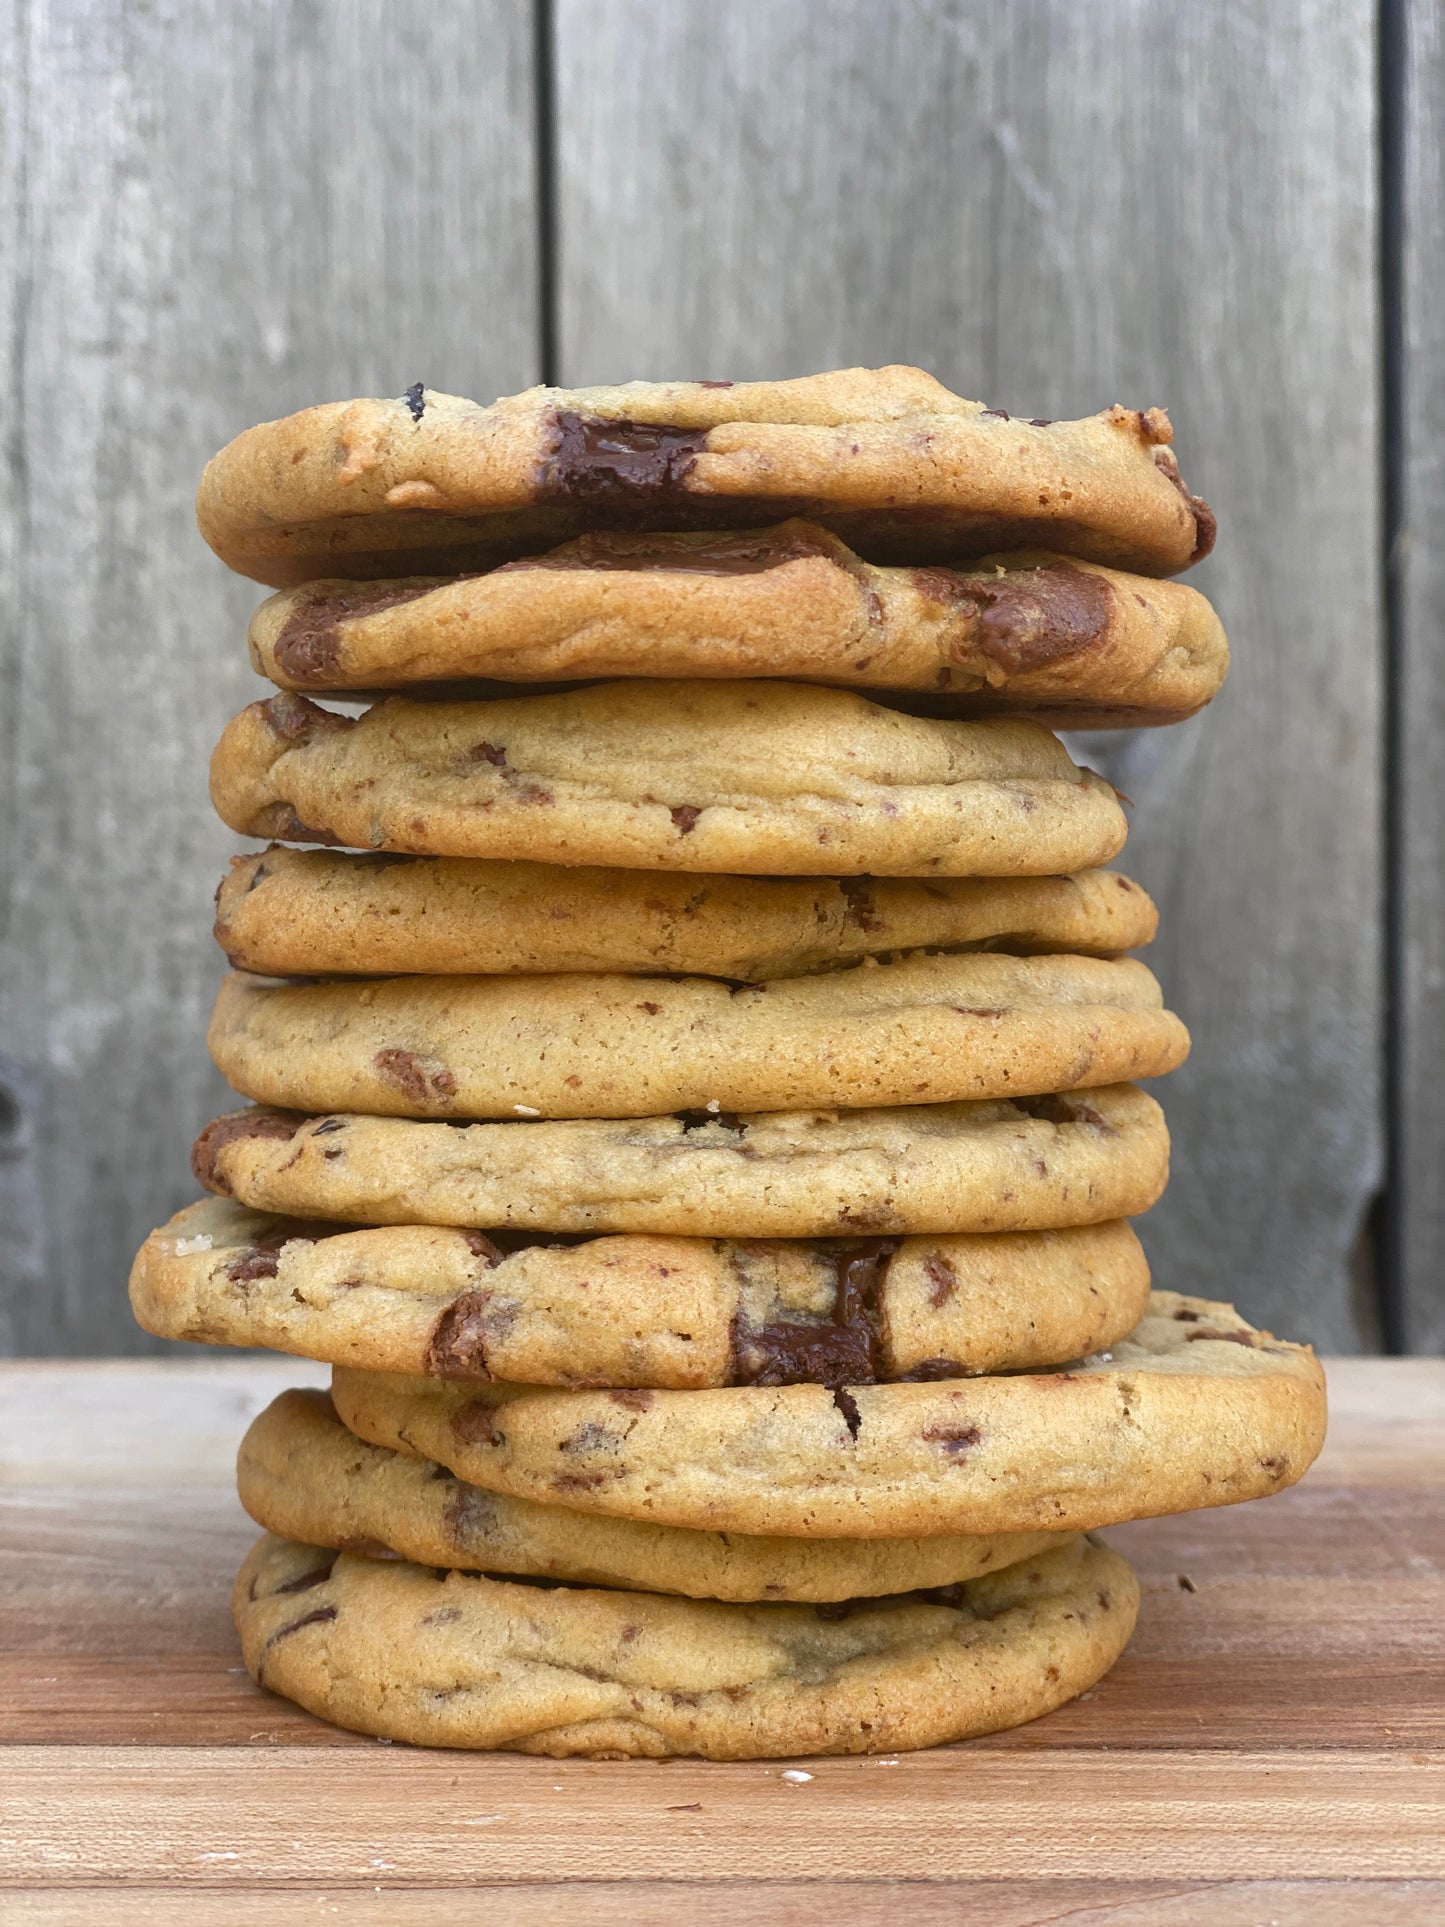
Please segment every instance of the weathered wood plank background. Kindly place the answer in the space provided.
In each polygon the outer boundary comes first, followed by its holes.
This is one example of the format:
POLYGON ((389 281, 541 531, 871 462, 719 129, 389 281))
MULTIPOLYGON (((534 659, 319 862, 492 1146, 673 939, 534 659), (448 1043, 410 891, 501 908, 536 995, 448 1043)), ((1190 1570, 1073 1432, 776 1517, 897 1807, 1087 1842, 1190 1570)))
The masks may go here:
POLYGON ((1118 400, 1170 406, 1190 481, 1221 513, 1220 553, 1196 578, 1220 604, 1237 652, 1230 688, 1205 718, 1176 730, 1086 742, 1138 806, 1127 862, 1164 906, 1155 964, 1196 1036, 1195 1058, 1163 1091, 1177 1142, 1174 1185, 1143 1228, 1159 1274, 1336 1350, 1441 1342, 1445 854, 1436 805, 1445 578, 1427 540, 1441 507, 1441 31, 1427 0, 1259 0, 1195 9, 1160 0, 819 0, 451 0, 403 10, 375 1, 8 0, 0 114, 0 294, 10 354, 0 536, 7 589, 0 669, 0 1351, 43 1354, 147 1350, 123 1303, 125 1266, 141 1235, 191 1194, 189 1137, 223 1098, 200 1041, 220 961, 209 941, 209 894, 233 842, 205 806, 205 759, 223 719, 252 694, 240 635, 253 590, 228 578, 193 533, 189 498, 203 459, 240 427, 315 400, 428 383, 485 397, 541 379, 780 375, 853 362, 915 360, 961 391, 1021 413, 1078 414, 1118 400), (1386 508, 1403 531, 1386 596, 1386 508))

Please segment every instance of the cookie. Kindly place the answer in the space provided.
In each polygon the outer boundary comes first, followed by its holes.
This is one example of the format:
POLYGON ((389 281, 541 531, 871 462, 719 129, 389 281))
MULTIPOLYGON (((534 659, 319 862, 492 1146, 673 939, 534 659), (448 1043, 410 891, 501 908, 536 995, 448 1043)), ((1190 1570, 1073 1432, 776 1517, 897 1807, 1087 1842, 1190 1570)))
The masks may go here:
POLYGON ((332 1394, 342 1423, 371 1443, 433 1459, 467 1482, 545 1503, 694 1529, 825 1537, 1072 1530, 1262 1497, 1298 1481, 1320 1449, 1325 1427, 1324 1377, 1311 1351, 1253 1330, 1227 1305, 1158 1291, 1133 1334, 1067 1371, 838 1389, 814 1385, 698 1391, 561 1392, 512 1387, 459 1386, 337 1367, 332 1394))
POLYGON ((227 1114, 204 1129, 193 1150, 193 1169, 203 1188, 266 1212, 376 1224, 421 1224, 579 1232, 655 1232, 704 1237, 754 1238, 1053 1229, 1136 1215, 1156 1201, 1167 1179, 1168 1137, 1160 1107, 1141 1090, 1123 1085, 1074 1096, 849 1112, 673 1116, 639 1120, 455 1124, 340 1115, 318 1118, 264 1109, 227 1114))
POLYGON ((207 465, 197 496, 197 521, 207 542, 230 567, 279 588, 323 577, 369 578, 481 569, 597 529, 735 529, 801 515, 832 530, 875 562, 935 562, 1033 544, 1152 575, 1173 574, 1210 551, 1215 518, 1181 483, 1167 414, 1116 407, 1079 421, 1023 421, 956 396, 920 369, 848 369, 789 381, 640 383, 569 391, 541 387, 483 406, 416 385, 398 400, 364 399, 318 406, 241 433, 207 465))
POLYGON ((1110 1344, 1134 1327, 1148 1302, 1149 1271, 1137 1239, 1123 1221, 1059 1231, 990 1236, 825 1241, 817 1244, 623 1236, 566 1244, 436 1226, 350 1227, 264 1215, 214 1198, 184 1209, 145 1241, 131 1272, 130 1300, 140 1325, 160 1337, 276 1350, 371 1370, 564 1386, 700 1388, 745 1383, 856 1383, 909 1377, 948 1377, 1058 1363, 1110 1344))
POLYGON ((557 1505, 539 1505, 467 1485, 430 1462, 367 1444, 343 1428, 325 1392, 287 1390, 253 1421, 240 1446, 237 1469, 240 1501, 258 1525, 282 1538, 428 1565, 745 1602, 775 1599, 829 1603, 957 1584, 1052 1549, 1063 1541, 1053 1533, 876 1540, 813 1540, 699 1532, 592 1515, 557 1505))
POLYGON ((974 568, 875 568, 820 527, 797 521, 741 534, 591 533, 548 553, 471 577, 420 577, 365 586, 343 580, 312 582, 269 598, 252 618, 249 636, 253 666, 280 687, 305 693, 382 690, 427 683, 525 683, 643 677, 708 679, 778 677, 916 694, 935 715, 1042 714, 1066 728, 1173 722, 1194 713, 1218 693, 1229 661, 1223 630, 1207 599, 1191 588, 1034 551, 989 557, 974 568))
POLYGON ((714 878, 478 860, 364 855, 273 846, 264 852, 235 857, 218 891, 215 935, 233 965, 275 976, 620 971, 720 976, 737 982, 788 977, 914 948, 1117 954, 1151 942, 1158 924, 1155 906, 1141 887, 1114 871, 1090 871, 1071 877, 910 880, 714 878))
POLYGON ((289 693, 249 706, 226 727, 211 761, 211 798, 226 824, 242 834, 432 855, 760 875, 1052 875, 1096 866, 1118 854, 1127 833, 1121 805, 1102 778, 1073 764, 1060 742, 1028 722, 945 722, 902 715, 849 692, 780 682, 686 683, 636 681, 494 702, 384 702, 351 720, 289 693))
POLYGON ((1137 1580, 1124 1559, 1083 1538, 930 1596, 862 1602, 851 1612, 794 1604, 737 1605, 637 1593, 519 1583, 330 1551, 266 1536, 250 1552, 237 1578, 232 1603, 246 1665, 256 1682, 340 1726, 424 1745, 514 1750, 551 1756, 757 1758, 920 1748, 1018 1725, 1056 1707, 1097 1681, 1118 1656, 1132 1631, 1138 1604, 1137 1580))
POLYGON ((546 977, 409 977, 282 985, 236 973, 221 986, 208 1034, 211 1056, 235 1090, 280 1108, 415 1117, 627 1118, 680 1110, 770 1111, 946 1102, 1054 1092, 1165 1074, 1185 1059, 1189 1037, 1143 963, 1074 957, 914 956, 890 963, 869 962, 843 972, 737 987, 707 979, 567 975, 546 977))

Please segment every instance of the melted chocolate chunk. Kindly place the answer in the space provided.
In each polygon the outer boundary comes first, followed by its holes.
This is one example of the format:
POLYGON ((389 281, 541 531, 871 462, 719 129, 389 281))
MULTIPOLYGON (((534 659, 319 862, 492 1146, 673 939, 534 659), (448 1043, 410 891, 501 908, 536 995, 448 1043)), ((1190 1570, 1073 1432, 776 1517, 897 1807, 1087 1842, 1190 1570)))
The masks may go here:
POLYGON ((495 767, 505 767, 507 760, 507 755, 504 747, 484 741, 475 745, 467 752, 469 760, 476 762, 485 762, 495 767))
POLYGON ((976 646, 981 654, 1011 675, 1027 674, 1101 645, 1107 632, 1113 594, 1106 579, 1065 563, 993 574, 973 574, 938 568, 916 568, 911 572, 915 588, 933 602, 963 610, 971 607, 977 618, 976 646))
POLYGON ((419 423, 423 416, 425 408, 425 383, 418 381, 407 388, 401 399, 408 408, 414 422, 419 423))
POLYGON ((549 553, 504 564, 495 573, 500 574, 539 569, 679 573, 726 577, 766 572, 797 559, 828 554, 822 543, 791 532, 782 536, 769 531, 710 537, 700 541, 678 533, 629 533, 595 530, 549 553))
POLYGON ((437 1064, 414 1052, 398 1047, 388 1047, 377 1052, 373 1060, 376 1071, 415 1104, 421 1105, 438 1098, 455 1097, 457 1087, 455 1075, 447 1067, 437 1064))
POLYGON ((1209 1328, 1201 1328, 1189 1332, 1185 1335, 1187 1341, 1201 1340, 1234 1343, 1251 1349, 1255 1349, 1253 1334, 1233 1331, 1222 1331, 1209 1328))
POLYGON ((896 1382, 931 1383, 961 1378, 967 1375, 960 1362, 946 1357, 935 1357, 921 1361, 905 1372, 898 1375, 896 1382))
POLYGON ((702 812, 700 807, 685 805, 672 807, 669 812, 674 825, 682 836, 686 836, 693 831, 702 812))
POLYGON ((301 596, 287 618, 272 648, 277 667, 295 681, 324 688, 339 666, 341 645, 338 626, 423 597, 436 585, 400 586, 381 583, 363 584, 322 595, 301 596))
POLYGON ((686 493, 683 484, 707 442, 708 431, 619 420, 613 421, 561 409, 556 413, 551 447, 541 469, 538 483, 539 499, 550 504, 569 504, 584 499, 593 510, 635 510, 664 504, 686 493))
POLYGON ((845 1386, 875 1383, 878 1375, 876 1315, 877 1300, 899 1240, 882 1238, 822 1248, 821 1255, 832 1262, 836 1276, 832 1321, 772 1321, 755 1328, 736 1318, 733 1329, 733 1383, 765 1386, 810 1382, 828 1386, 837 1393, 845 1386))
POLYGON ((223 1196, 232 1195, 218 1174, 217 1161, 222 1151, 232 1143, 249 1138, 257 1138, 289 1141, 307 1120, 303 1114, 274 1111, 258 1110, 225 1114, 209 1123, 197 1137, 191 1155, 193 1173, 203 1188, 223 1196))
POLYGON ((847 1389, 841 1386, 835 1386, 832 1393, 833 1403, 843 1417, 851 1437, 857 1440, 861 1427, 861 1414, 856 1402, 847 1389))
POLYGON ((492 1376, 486 1361, 486 1345, 491 1333, 490 1312, 494 1295, 488 1290, 472 1290, 460 1294, 440 1315, 435 1325, 424 1356, 424 1370, 429 1376, 458 1380, 487 1380, 492 1376))
POLYGON ((227 1265, 225 1276, 233 1282, 246 1283, 277 1276, 279 1268, 279 1252, 274 1249, 269 1250, 258 1246, 250 1249, 227 1265))

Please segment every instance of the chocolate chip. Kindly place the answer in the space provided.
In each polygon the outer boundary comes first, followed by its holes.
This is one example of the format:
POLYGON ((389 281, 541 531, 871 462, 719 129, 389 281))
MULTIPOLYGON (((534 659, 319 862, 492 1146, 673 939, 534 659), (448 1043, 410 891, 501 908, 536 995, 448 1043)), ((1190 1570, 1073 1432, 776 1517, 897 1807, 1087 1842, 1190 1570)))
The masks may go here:
POLYGON ((569 503, 580 498, 605 511, 609 507, 636 508, 687 494, 683 484, 707 442, 708 430, 604 419, 559 409, 553 423, 551 445, 538 477, 538 495, 543 502, 569 503))
POLYGON ((309 1625, 334 1621, 338 1615, 338 1609, 335 1605, 316 1609, 272 1633, 265 1642, 262 1651, 262 1656, 282 1640, 309 1625))
POLYGON ((650 1390, 639 1388, 622 1388, 609 1391, 608 1396, 613 1403, 626 1409, 644 1412, 652 1408, 654 1401, 654 1393, 650 1390))
POLYGON ((398 1047, 388 1047, 377 1052, 373 1060, 376 1071, 415 1104, 422 1105, 434 1100, 455 1097, 457 1089, 456 1077, 450 1069, 414 1052, 398 1047))
POLYGON ((931 1383, 951 1380, 968 1376, 960 1361, 945 1357, 935 1357, 921 1361, 905 1372, 898 1375, 897 1382, 931 1383))
POLYGON ((924 1260, 924 1271, 930 1282, 929 1303, 933 1309, 939 1310, 957 1290, 957 1277, 951 1266, 940 1255, 933 1253, 924 1260))
POLYGON ((702 812, 701 808, 688 805, 672 807, 669 812, 673 823, 683 837, 693 831, 702 812))
POLYGON ((830 1322, 771 1320, 760 1326, 749 1325, 740 1314, 734 1320, 732 1338, 734 1383, 765 1386, 815 1382, 834 1388, 875 1382, 878 1376, 876 1315, 878 1298, 899 1239, 884 1239, 819 1248, 819 1256, 833 1264, 835 1277, 833 1316, 830 1322))
POLYGON ((1115 1127, 1109 1124, 1099 1111, 1083 1100, 1056 1094, 1013 1099, 1014 1106, 1030 1116, 1059 1125, 1082 1123, 1097 1127, 1112 1135, 1115 1127))
POLYGON ((488 742, 481 742, 471 748, 467 755, 472 762, 485 762, 496 767, 506 766, 507 757, 505 748, 488 742))
POLYGON ((1106 579, 1064 562, 1034 568, 985 573, 968 573, 942 568, 916 568, 910 572, 914 588, 930 600, 975 618, 974 640, 980 654, 1012 676, 1037 670, 1102 646, 1108 631, 1113 594, 1106 579))
POLYGON ((219 1174, 217 1167, 219 1156, 230 1144, 252 1138, 289 1141, 308 1120, 302 1114, 263 1110, 254 1110, 225 1114, 209 1123, 197 1137, 191 1155, 193 1173, 204 1188, 220 1195, 230 1195, 229 1188, 219 1174))
POLYGON ((921 1435, 925 1441, 938 1444, 951 1457, 958 1457, 980 1443, 981 1433, 976 1425, 962 1423, 954 1425, 942 1424, 926 1428, 921 1435))
POLYGON ((833 1403, 842 1416, 852 1438, 857 1439, 861 1426, 861 1414, 856 1402, 847 1389, 841 1386, 835 1386, 832 1392, 833 1403))
POLYGON ((234 1283, 251 1282, 276 1276, 279 1268, 279 1255, 278 1251, 252 1247, 226 1266, 225 1276, 234 1283))
POLYGON ((1011 419, 1008 411, 1000 409, 986 409, 982 411, 983 418, 993 418, 1007 421, 1011 419))
POLYGON ((292 1594, 311 1589, 329 1579, 336 1563, 334 1558, 321 1567, 312 1569, 275 1588, 275 1594, 292 1594))
POLYGON ((851 926, 865 932, 877 932, 886 928, 885 922, 874 914, 874 898, 867 880, 856 878, 839 879, 839 887, 847 906, 845 920, 851 926))
POLYGON ((346 1117, 333 1117, 325 1120, 316 1126, 310 1135, 317 1137, 333 1134, 346 1128, 349 1121, 346 1117))
POLYGON ((275 735, 291 744, 304 743, 314 736, 349 730, 354 726, 353 720, 322 708, 307 698, 293 692, 284 691, 259 705, 268 726, 275 735))
POLYGON ((419 423, 423 417, 425 406, 425 384, 419 381, 408 387, 401 398, 410 411, 414 423, 419 423))
POLYGON ((1254 1350, 1254 1341, 1253 1334, 1234 1331, 1223 1331, 1203 1327, 1186 1333, 1186 1341, 1196 1341, 1200 1340, 1233 1343, 1254 1350))
POLYGON ((486 1358, 486 1346, 493 1333, 492 1308, 494 1295, 485 1289, 460 1293, 440 1315, 435 1324, 424 1355, 424 1371, 431 1376, 460 1380, 485 1380, 491 1377, 486 1358))
POLYGON ((475 1257, 485 1260, 489 1267, 496 1267, 502 1263, 506 1254, 495 1241, 479 1231, 468 1231, 463 1234, 469 1252, 475 1257))
POLYGON ((343 590, 329 590, 324 593, 300 592, 271 650, 281 671, 296 682, 324 687, 335 674, 342 658, 339 627, 430 594, 435 584, 398 586, 378 583, 349 585, 343 590))
POLYGON ((504 1435, 495 1423, 495 1408, 483 1400, 474 1400, 458 1409, 451 1419, 451 1431, 463 1443, 494 1445, 503 1442, 504 1435))

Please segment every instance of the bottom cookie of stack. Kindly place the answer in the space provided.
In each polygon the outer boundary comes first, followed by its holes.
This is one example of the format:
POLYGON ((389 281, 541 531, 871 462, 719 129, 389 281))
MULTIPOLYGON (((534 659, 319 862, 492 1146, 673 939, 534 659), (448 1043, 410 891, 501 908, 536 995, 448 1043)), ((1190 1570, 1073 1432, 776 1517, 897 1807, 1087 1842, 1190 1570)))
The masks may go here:
POLYGON ((1071 1538, 1049 1551, 935 1593, 859 1601, 849 1612, 800 1604, 730 1604, 544 1582, 522 1583, 321 1549, 266 1535, 238 1574, 233 1605, 246 1663, 257 1682, 342 1727, 424 1745, 512 1750, 551 1756, 752 1758, 921 1748, 1031 1721, 1087 1689, 1113 1664, 1133 1629, 1138 1586, 1128 1562, 1086 1537, 1071 1538))

